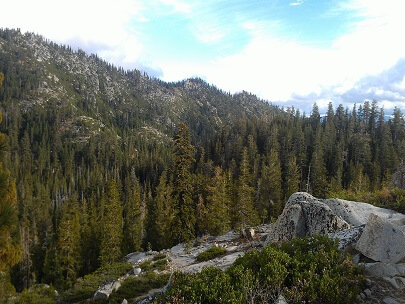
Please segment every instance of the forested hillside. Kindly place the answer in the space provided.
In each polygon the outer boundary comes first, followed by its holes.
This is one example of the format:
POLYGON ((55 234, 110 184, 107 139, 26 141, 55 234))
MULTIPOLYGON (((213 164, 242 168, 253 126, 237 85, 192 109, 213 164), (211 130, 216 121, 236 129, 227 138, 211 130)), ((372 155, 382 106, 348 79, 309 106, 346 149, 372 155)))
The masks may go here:
POLYGON ((0 30, 0 75, 4 76, 0 90, 1 111, 3 116, 1 131, 6 134, 5 152, 2 158, 3 167, 10 171, 10 179, 16 179, 16 214, 20 233, 12 236, 20 243, 21 259, 10 271, 12 283, 19 290, 40 282, 51 283, 59 289, 67 288, 78 278, 118 259, 128 253, 149 248, 162 249, 206 233, 217 235, 230 229, 271 221, 280 213, 288 196, 299 190, 304 190, 324 198, 334 193, 385 193, 385 198, 404 204, 404 193, 388 189, 391 175, 405 156, 405 127, 403 115, 398 107, 389 121, 385 119, 384 110, 375 102, 364 102, 349 109, 331 104, 325 117, 321 117, 316 104, 309 116, 292 108, 279 109, 246 92, 230 95, 199 79, 191 79, 176 83, 167 83, 151 78, 137 70, 127 71, 113 66, 92 55, 55 44, 33 34, 23 34, 15 30, 0 30))

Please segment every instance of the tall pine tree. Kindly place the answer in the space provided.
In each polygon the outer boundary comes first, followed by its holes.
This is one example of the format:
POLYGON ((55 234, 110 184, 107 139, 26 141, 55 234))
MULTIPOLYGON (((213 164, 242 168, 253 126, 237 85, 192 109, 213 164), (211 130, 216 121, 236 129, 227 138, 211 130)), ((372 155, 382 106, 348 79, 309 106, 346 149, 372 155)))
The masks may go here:
POLYGON ((101 227, 102 225, 100 257, 101 265, 104 266, 110 264, 122 256, 122 252, 121 252, 123 229, 123 217, 122 219, 123 210, 115 180, 109 182, 107 188, 105 197, 102 200, 102 213, 103 211, 101 227))
POLYGON ((195 215, 196 209, 195 203, 193 201, 193 195, 192 176, 190 171, 192 166, 195 161, 194 156, 195 149, 191 144, 189 129, 184 123, 180 123, 178 127, 178 131, 174 138, 175 143, 174 148, 174 153, 175 161, 173 173, 174 175, 173 179, 174 187, 173 195, 174 197, 174 219, 172 223, 172 239, 176 242, 181 242, 188 241, 194 238, 196 219, 195 215))

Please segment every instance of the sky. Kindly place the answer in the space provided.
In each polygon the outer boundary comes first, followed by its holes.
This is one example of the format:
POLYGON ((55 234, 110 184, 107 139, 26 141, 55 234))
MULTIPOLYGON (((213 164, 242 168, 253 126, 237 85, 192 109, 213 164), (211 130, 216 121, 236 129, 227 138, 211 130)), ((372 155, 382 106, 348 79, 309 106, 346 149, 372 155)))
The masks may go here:
POLYGON ((245 90, 273 103, 287 107, 292 105, 309 113, 315 101, 322 112, 332 100, 335 107, 341 103, 347 106, 367 100, 375 100, 387 110, 398 107, 405 111, 405 42, 403 38, 405 2, 401 0, 183 0, 35 0, 15 0, 2 2, 1 9, 0 28, 19 28, 23 31, 35 32, 50 40, 97 54, 107 61, 127 69, 140 69, 155 77, 171 82, 193 77, 199 77, 223 90, 233 93, 245 90))

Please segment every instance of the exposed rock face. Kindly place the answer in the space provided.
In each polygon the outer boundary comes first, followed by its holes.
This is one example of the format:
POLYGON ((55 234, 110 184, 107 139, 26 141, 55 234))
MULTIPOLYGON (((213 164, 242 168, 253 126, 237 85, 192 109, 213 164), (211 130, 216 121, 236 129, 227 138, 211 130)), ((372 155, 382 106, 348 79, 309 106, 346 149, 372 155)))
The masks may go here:
POLYGON ((273 230, 270 234, 265 243, 284 241, 288 241, 295 237, 312 236, 318 234, 326 234, 336 232, 350 228, 350 224, 339 216, 335 214, 333 210, 325 203, 321 200, 315 198, 307 193, 299 192, 292 195, 288 201, 282 213, 277 220, 273 230))
POLYGON ((401 162, 396 171, 392 176, 391 185, 397 187, 401 189, 405 189, 405 163, 403 162, 401 162))
POLYGON ((359 238, 371 215, 373 214, 396 225, 397 228, 405 233, 405 215, 388 209, 376 207, 366 203, 349 201, 338 199, 318 199, 307 193, 303 192, 297 192, 290 197, 282 213, 277 220, 265 243, 284 241, 288 241, 295 237, 311 236, 317 234, 326 234, 339 239, 341 248, 345 248, 348 244, 354 244, 359 238))
POLYGON ((371 214, 368 222, 360 238, 356 244, 356 249, 360 251, 364 255, 375 261, 378 261, 388 263, 397 263, 405 258, 405 235, 399 226, 393 222, 373 214, 371 214))

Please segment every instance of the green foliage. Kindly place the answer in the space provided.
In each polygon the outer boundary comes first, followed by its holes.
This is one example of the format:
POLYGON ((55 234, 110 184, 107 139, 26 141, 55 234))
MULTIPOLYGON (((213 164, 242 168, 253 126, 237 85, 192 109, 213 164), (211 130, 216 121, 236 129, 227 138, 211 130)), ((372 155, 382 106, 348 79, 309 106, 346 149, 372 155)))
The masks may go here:
POLYGON ((180 123, 178 127, 178 131, 174 139, 175 143, 174 148, 175 163, 174 170, 174 178, 175 182, 173 196, 174 194, 174 218, 172 224, 172 236, 175 242, 181 242, 188 241, 194 238, 194 233, 196 220, 195 215, 195 208, 192 196, 193 189, 192 184, 192 176, 190 172, 192 164, 195 162, 194 155, 195 148, 191 145, 189 129, 184 123, 180 123))
POLYGON ((34 286, 28 290, 27 289, 23 291, 16 301, 16 304, 51 304, 55 303, 56 296, 55 291, 55 290, 52 286, 36 285, 34 286))
POLYGON ((63 214, 59 227, 59 237, 58 241, 59 257, 62 272, 67 286, 69 286, 74 282, 78 275, 81 266, 80 264, 82 260, 81 258, 80 229, 80 211, 76 197, 66 202, 62 210, 63 214))
POLYGON ((113 181, 108 184, 107 188, 106 197, 102 201, 103 214, 102 221, 102 234, 100 258, 102 266, 104 266, 113 262, 121 257, 122 235, 123 228, 122 209, 121 200, 120 202, 119 193, 115 181, 113 181))
POLYGON ((361 290, 360 286, 363 282, 362 269, 353 263, 350 257, 342 253, 337 246, 337 242, 332 240, 325 236, 315 236, 311 238, 295 239, 278 247, 271 245, 266 247, 261 251, 253 250, 238 258, 228 270, 222 271, 212 267, 203 269, 200 273, 192 274, 175 273, 172 286, 164 296, 156 300, 157 303, 273 303, 280 292, 288 299, 289 303, 354 303, 361 290))
POLYGON ((259 218, 257 212, 254 208, 253 204, 254 196, 254 189, 251 185, 252 182, 248 159, 248 152, 246 146, 242 153, 242 159, 240 167, 240 173, 238 182, 237 195, 237 199, 234 206, 235 211, 234 222, 234 226, 238 228, 244 228, 248 225, 257 225, 259 222, 259 218))
POLYGON ((4 75, 0 92, 0 111, 4 114, 0 126, 0 149, 7 150, 2 156, 1 178, 17 193, 13 205, 0 200, 3 209, 0 213, 0 224, 8 222, 7 242, 1 241, 0 246, 7 247, 7 268, 21 258, 11 277, 18 291, 44 281, 60 286, 60 271, 64 268, 66 278, 66 259, 58 249, 60 226, 67 226, 64 205, 77 196, 80 219, 80 257, 70 257, 70 277, 82 276, 133 250, 145 250, 148 244, 159 250, 204 233, 218 234, 228 229, 258 222, 258 215, 265 222, 272 220, 282 211, 284 200, 294 190, 307 190, 318 196, 325 196, 330 188, 337 194, 341 189, 353 192, 361 200, 403 212, 403 194, 394 190, 384 191, 393 172, 405 155, 405 126, 403 114, 399 108, 394 109, 394 116, 387 121, 377 102, 366 102, 349 110, 339 104, 334 110, 331 103, 326 116, 321 120, 319 110, 315 104, 310 117, 292 108, 281 109, 271 106, 249 93, 228 94, 199 79, 192 79, 176 83, 165 83, 136 71, 123 71, 91 55, 49 42, 39 36, 14 30, 0 29, 0 74, 4 75), (39 45, 53 55, 46 61, 38 61, 33 48, 39 45), (106 182, 116 182, 115 200, 108 199, 106 182), (86 78, 75 68, 82 63, 91 68, 94 72, 86 78), (226 192, 214 173, 216 167, 221 168, 226 184, 226 192), (200 152, 198 165, 194 164, 194 148, 200 152), (121 203, 110 212, 106 212, 114 200, 121 203), (229 226, 227 215, 238 213, 229 226), (53 58, 64 58, 59 63, 53 58))
POLYGON ((152 260, 155 261, 161 260, 166 258, 167 256, 167 255, 163 253, 159 253, 155 255, 152 260))
POLYGON ((219 167, 215 167, 215 174, 212 180, 212 183, 208 187, 207 208, 208 210, 206 219, 208 231, 211 235, 218 235, 224 233, 230 229, 231 225, 230 212, 229 212, 231 200, 229 193, 229 186, 227 180, 226 174, 221 171, 223 170, 219 167))
POLYGON ((340 198, 353 201, 364 202, 380 207, 394 210, 398 212, 405 213, 405 190, 397 188, 384 187, 380 190, 370 191, 359 191, 343 190, 335 192, 330 192, 327 197, 334 198, 340 198))
POLYGON ((157 274, 150 272, 138 277, 131 277, 124 281, 119 289, 111 294, 109 299, 109 303, 115 303, 120 304, 125 299, 130 300, 142 295, 152 289, 160 288, 167 284, 169 278, 169 274, 157 274))
POLYGON ((120 262, 110 265, 108 265, 99 269, 93 273, 87 275, 82 278, 77 279, 75 283, 72 287, 61 294, 61 302, 66 303, 74 303, 85 300, 92 297, 100 285, 110 280, 114 280, 130 271, 132 269, 132 265, 125 263, 120 262))
POLYGON ((161 271, 165 270, 168 263, 168 260, 163 258, 161 259, 156 259, 158 260, 153 259, 152 261, 146 261, 142 262, 139 266, 142 270, 144 272, 152 271, 153 270, 157 270, 161 271))
POLYGON ((226 248, 221 247, 217 246, 213 246, 205 251, 198 254, 196 258, 197 261, 200 262, 211 260, 215 258, 223 255, 227 252, 226 248))

